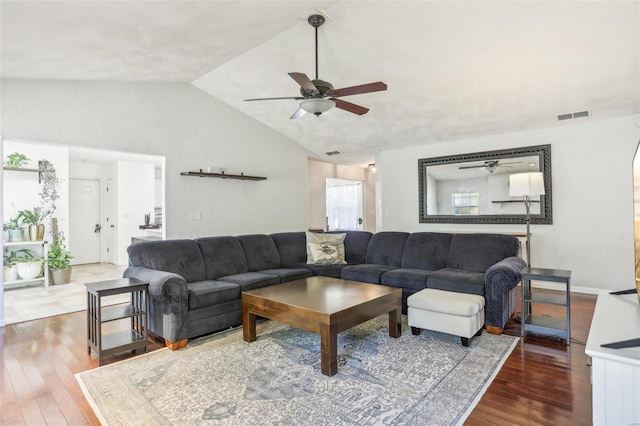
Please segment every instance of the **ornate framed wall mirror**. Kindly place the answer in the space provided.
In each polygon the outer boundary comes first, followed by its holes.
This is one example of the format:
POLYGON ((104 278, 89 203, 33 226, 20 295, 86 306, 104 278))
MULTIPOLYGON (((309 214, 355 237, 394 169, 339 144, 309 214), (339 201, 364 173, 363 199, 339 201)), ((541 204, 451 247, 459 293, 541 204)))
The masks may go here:
POLYGON ((525 208, 522 197, 509 197, 509 176, 516 173, 535 172, 543 172, 545 194, 531 199, 531 224, 552 224, 552 199, 551 152, 550 145, 535 146, 422 159, 418 159, 419 197, 419 223, 471 223, 494 224, 516 224, 525 223, 525 208))

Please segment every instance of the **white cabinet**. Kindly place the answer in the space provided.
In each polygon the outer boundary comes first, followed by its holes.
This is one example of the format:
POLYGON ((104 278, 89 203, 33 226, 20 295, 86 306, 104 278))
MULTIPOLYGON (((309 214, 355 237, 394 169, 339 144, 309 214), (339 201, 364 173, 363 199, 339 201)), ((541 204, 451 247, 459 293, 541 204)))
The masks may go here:
POLYGON ((4 247, 5 253, 11 251, 20 250, 18 249, 26 248, 36 253, 36 255, 44 257, 43 268, 43 274, 40 276, 29 280, 18 278, 17 280, 9 281, 4 280, 4 288, 7 289, 29 285, 42 282, 45 287, 49 286, 48 259, 48 241, 21 241, 19 242, 4 242, 4 247))
POLYGON ((600 345, 614 342, 640 338, 640 307, 637 294, 612 296, 608 291, 601 290, 598 297, 590 329, 585 351, 592 359, 591 376, 593 404, 593 425, 640 425, 640 347, 617 349, 604 348, 600 345))

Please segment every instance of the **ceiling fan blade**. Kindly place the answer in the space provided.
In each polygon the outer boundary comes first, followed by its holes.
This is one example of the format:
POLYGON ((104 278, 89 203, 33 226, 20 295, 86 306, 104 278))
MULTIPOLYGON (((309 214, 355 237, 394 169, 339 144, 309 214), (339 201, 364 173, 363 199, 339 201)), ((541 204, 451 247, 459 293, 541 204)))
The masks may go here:
POLYGON ((297 100, 302 100, 305 98, 297 96, 299 97, 280 97, 264 98, 260 98, 246 99, 243 101, 253 101, 272 100, 292 100, 290 99, 297 100))
POLYGON ((459 169, 471 169, 484 168, 488 166, 486 165, 476 165, 474 166, 460 166, 459 169))
POLYGON ((292 119, 296 119, 302 117, 305 113, 305 111, 301 108, 300 108, 289 118, 292 119))
POLYGON ((349 102, 334 98, 329 98, 334 102, 336 107, 355 114, 360 115, 366 114, 369 110, 369 109, 349 102))
POLYGON ((306 74, 302 73, 301 73, 291 72, 293 73, 288 73, 302 88, 308 91, 314 91, 318 92, 319 91, 317 87, 311 81, 306 74))
POLYGON ((367 84, 355 86, 339 89, 334 90, 331 94, 334 96, 346 96, 367 93, 387 90, 387 85, 382 82, 376 82, 367 84))

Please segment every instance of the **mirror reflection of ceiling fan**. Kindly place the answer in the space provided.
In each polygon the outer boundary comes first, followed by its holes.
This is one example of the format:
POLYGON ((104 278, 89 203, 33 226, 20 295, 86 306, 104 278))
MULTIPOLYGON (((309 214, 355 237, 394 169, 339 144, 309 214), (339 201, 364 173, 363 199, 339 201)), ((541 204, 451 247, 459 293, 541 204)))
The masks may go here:
POLYGON ((310 80, 306 74, 293 72, 287 74, 300 85, 300 92, 301 96, 245 99, 245 101, 278 100, 286 99, 301 100, 299 108, 290 118, 295 119, 300 117, 307 113, 311 113, 319 117, 323 113, 334 107, 359 115, 366 114, 370 109, 337 98, 354 95, 387 90, 387 85, 382 81, 338 89, 334 89, 333 85, 329 82, 318 79, 318 28, 325 22, 325 18, 321 15, 311 15, 308 19, 309 24, 315 28, 315 80, 310 80))
POLYGON ((460 166, 459 169, 472 169, 483 170, 492 173, 499 168, 514 168, 506 164, 515 164, 522 163, 521 161, 502 163, 500 163, 500 160, 488 160, 481 163, 483 164, 464 166, 460 166))

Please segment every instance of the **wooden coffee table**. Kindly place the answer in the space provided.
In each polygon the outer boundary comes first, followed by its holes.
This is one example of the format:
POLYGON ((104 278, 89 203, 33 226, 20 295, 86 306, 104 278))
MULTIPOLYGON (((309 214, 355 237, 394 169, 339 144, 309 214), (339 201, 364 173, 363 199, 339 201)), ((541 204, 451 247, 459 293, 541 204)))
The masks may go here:
POLYGON ((400 337, 402 333, 401 324, 401 289, 379 285, 318 276, 248 291, 242 292, 243 314, 243 340, 249 342, 256 341, 256 316, 260 316, 288 324, 294 327, 320 334, 321 340, 321 370, 324 375, 333 376, 337 371, 337 334, 385 313, 389 313, 389 336, 400 337))

